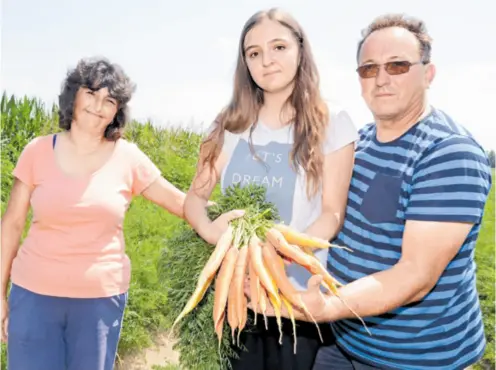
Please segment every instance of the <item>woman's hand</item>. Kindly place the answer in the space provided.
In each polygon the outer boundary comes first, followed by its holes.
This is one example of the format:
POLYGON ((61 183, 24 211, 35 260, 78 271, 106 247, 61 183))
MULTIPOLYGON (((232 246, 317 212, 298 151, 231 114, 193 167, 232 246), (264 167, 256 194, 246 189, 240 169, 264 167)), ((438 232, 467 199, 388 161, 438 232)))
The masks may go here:
POLYGON ((238 218, 243 216, 245 214, 245 210, 232 210, 221 215, 213 221, 206 224, 200 228, 199 233, 205 241, 206 241, 210 244, 215 245, 221 236, 227 229, 230 222, 238 218))
POLYGON ((1 341, 5 343, 7 342, 8 332, 8 312, 9 314, 8 302, 6 298, 2 298, 1 307, 1 341))

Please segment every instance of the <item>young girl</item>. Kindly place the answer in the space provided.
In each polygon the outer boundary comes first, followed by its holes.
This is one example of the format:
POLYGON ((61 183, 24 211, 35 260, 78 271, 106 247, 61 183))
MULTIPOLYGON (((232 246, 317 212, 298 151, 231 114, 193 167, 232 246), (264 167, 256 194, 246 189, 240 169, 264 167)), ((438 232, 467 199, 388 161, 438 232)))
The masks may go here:
MULTIPOLYGON (((222 189, 234 184, 260 183, 267 187, 267 198, 277 206, 283 222, 300 231, 328 240, 335 236, 342 225, 354 158, 354 142, 357 138, 357 131, 346 112, 329 109, 319 93, 319 78, 307 38, 299 24, 289 15, 276 8, 254 14, 244 26, 240 39, 233 97, 228 106, 219 114, 202 146, 197 172, 185 201, 185 217, 205 240, 214 245, 227 226, 227 222, 210 222, 205 211, 205 206, 218 180, 222 189)), ((293 355, 293 335, 291 321, 283 319, 284 343, 279 345, 279 333, 275 318, 270 318, 268 331, 261 317, 256 331, 242 334, 242 343, 248 350, 238 350, 240 358, 232 362, 234 369, 311 369, 320 342, 317 329, 313 323, 297 322, 297 353, 293 355)), ((296 289, 305 290, 310 274, 300 266, 291 265, 286 268, 288 276, 296 289)), ((317 250, 316 255, 322 263, 326 264, 327 250, 317 250)), ((243 213, 234 209, 224 220, 239 216, 243 213)))

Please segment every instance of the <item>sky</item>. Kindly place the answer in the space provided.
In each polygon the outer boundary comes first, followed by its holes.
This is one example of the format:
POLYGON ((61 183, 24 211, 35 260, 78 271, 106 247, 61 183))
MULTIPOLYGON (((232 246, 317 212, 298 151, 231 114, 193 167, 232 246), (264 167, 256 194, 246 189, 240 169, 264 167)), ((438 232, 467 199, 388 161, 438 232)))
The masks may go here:
POLYGON ((48 105, 56 102, 64 76, 83 57, 103 56, 121 65, 138 87, 130 105, 133 118, 140 120, 150 119, 154 124, 162 126, 182 123, 202 128, 207 126, 230 99, 239 34, 245 21, 256 11, 273 7, 281 7, 289 12, 300 22, 308 36, 320 72, 322 92, 327 101, 347 109, 358 129, 373 119, 361 97, 356 71, 355 53, 361 30, 376 17, 384 13, 401 12, 424 19, 433 40, 432 59, 437 68, 437 74, 429 92, 430 103, 446 112, 463 125, 488 149, 495 148, 496 118, 494 114, 496 103, 496 50, 494 46, 496 2, 489 0, 475 0, 454 5, 454 1, 438 0, 395 1, 383 0, 370 1, 364 0, 342 1, 306 0, 265 1, 257 0, 189 0, 175 1, 153 0, 2 0, 1 21, 1 62, 0 89, 10 94, 38 97, 48 105))

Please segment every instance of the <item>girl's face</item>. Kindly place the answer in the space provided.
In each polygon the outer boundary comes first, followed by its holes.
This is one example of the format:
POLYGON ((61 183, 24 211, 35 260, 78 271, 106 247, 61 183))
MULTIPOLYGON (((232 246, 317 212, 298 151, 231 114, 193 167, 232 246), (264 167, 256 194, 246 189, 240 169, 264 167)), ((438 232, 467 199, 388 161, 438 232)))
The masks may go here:
POLYGON ((264 91, 272 93, 284 90, 293 82, 299 65, 299 46, 291 30, 276 21, 265 19, 260 23, 253 27, 247 34, 244 41, 245 60, 252 78, 259 87, 264 91))

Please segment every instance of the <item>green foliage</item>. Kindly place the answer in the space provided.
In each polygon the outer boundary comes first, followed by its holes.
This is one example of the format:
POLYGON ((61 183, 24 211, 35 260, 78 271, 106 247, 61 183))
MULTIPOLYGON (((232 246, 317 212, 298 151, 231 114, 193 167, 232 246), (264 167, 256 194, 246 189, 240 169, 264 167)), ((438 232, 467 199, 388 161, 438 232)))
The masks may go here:
POLYGON ((495 169, 495 152, 494 150, 490 150, 490 151, 486 153, 488 157, 488 158, 491 168, 495 169))
MULTIPOLYGON (((181 312, 195 289, 200 274, 215 247, 205 242, 188 224, 184 223, 167 240, 159 261, 159 276, 167 295, 167 316, 170 323, 174 322, 181 312)), ((231 335, 227 320, 224 323, 221 345, 219 346, 213 323, 213 312, 215 280, 214 279, 197 307, 190 313, 177 325, 178 329, 174 336, 178 339, 175 347, 180 353, 180 362, 183 367, 189 369, 223 369, 230 368, 229 358, 236 356, 230 345, 231 335)), ((245 230, 255 231, 278 219, 278 215, 273 204, 265 200, 265 189, 259 186, 251 185, 243 188, 236 186, 226 189, 225 194, 216 199, 216 204, 208 209, 209 217, 214 219, 224 213, 236 209, 246 209, 245 215, 233 222, 234 234, 239 236, 239 243, 232 243, 237 246, 248 242, 245 230)), ((244 330, 250 330, 250 322, 244 330)))
MULTIPOLYGON (((476 369, 495 369, 495 305, 496 301, 495 296, 495 289, 496 285, 495 276, 495 196, 495 189, 493 184, 485 209, 484 219, 480 234, 476 245, 475 258, 477 265, 477 288, 480 299, 486 338, 488 343, 484 357, 476 367, 476 369)), ((492 174, 493 180, 495 175, 495 171, 493 169, 492 174)))
POLYGON ((149 121, 144 124, 133 122, 126 129, 125 138, 130 141, 137 143, 139 146, 161 170, 163 175, 176 186, 183 191, 187 191, 196 170, 195 161, 199 154, 199 149, 202 137, 190 131, 178 129, 169 129, 165 130, 152 125, 149 121))
POLYGON ((176 365, 172 365, 171 364, 164 366, 160 366, 154 365, 151 370, 180 370, 182 369, 178 366, 176 365))

